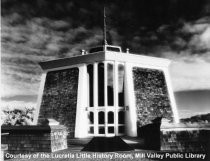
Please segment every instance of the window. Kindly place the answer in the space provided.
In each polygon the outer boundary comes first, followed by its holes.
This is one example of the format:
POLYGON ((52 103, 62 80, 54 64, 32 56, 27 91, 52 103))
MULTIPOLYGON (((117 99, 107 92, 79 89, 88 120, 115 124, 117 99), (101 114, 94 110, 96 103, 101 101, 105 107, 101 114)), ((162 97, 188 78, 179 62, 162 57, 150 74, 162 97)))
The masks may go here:
POLYGON ((105 122, 105 115, 103 111, 102 111, 98 113, 98 123, 100 124, 104 124, 105 122))
POLYGON ((118 105, 121 107, 125 106, 124 105, 124 66, 121 64, 119 64, 118 67, 118 105))
POLYGON ((109 64, 108 62, 107 67, 107 92, 108 106, 113 106, 114 104, 114 94, 113 85, 114 81, 113 80, 113 64, 109 64))
POLYGON ((124 111, 119 111, 118 116, 118 123, 120 124, 124 124, 125 122, 125 115, 124 111))
POLYGON ((108 133, 114 133, 114 128, 115 127, 112 126, 108 127, 108 133))
POLYGON ((110 112, 112 111, 108 112, 108 122, 109 124, 113 124, 114 122, 114 112, 110 112))
POLYGON ((89 88, 88 87, 89 100, 89 106, 92 107, 93 107, 93 83, 94 85, 93 78, 93 65, 91 64, 87 66, 88 78, 88 82, 89 88))
POLYGON ((94 113, 92 112, 90 112, 88 118, 89 116, 89 124, 94 124, 94 113))
POLYGON ((105 127, 103 126, 100 127, 99 125, 99 132, 98 130, 99 134, 105 134, 105 127))
POLYGON ((98 106, 104 106, 104 65, 103 63, 99 63, 98 66, 98 106))

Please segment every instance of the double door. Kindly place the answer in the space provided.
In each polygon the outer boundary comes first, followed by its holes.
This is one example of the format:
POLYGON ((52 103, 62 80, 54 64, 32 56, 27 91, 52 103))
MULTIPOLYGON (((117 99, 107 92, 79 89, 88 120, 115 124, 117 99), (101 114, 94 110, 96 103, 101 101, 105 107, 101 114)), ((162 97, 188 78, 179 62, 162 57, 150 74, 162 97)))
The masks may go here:
POLYGON ((96 109, 93 111, 91 110, 90 109, 88 119, 89 117, 89 129, 88 133, 89 135, 98 136, 117 136, 124 135, 125 129, 125 120, 124 109, 112 107, 104 108, 106 107, 102 107, 97 109, 96 109))
POLYGON ((89 124, 88 122, 88 136, 117 136, 125 134, 125 122, 124 99, 124 65, 119 63, 109 62, 104 62, 96 63, 88 65, 87 71, 88 75, 88 105, 87 110, 89 124))

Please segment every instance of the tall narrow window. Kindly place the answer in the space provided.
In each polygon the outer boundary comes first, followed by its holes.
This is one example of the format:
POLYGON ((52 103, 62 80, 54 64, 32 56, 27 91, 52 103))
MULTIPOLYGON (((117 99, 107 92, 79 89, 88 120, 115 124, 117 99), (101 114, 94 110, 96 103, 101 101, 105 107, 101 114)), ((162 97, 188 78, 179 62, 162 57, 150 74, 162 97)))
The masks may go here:
POLYGON ((114 82, 113 79, 113 64, 107 64, 107 94, 108 102, 108 106, 113 106, 114 104, 114 97, 113 82, 114 82))
POLYGON ((118 116, 118 123, 121 124, 125 124, 125 115, 124 111, 119 111, 118 116))
POLYGON ((89 124, 94 124, 94 113, 92 112, 90 112, 88 116, 89 120, 89 124))
POLYGON ((100 111, 98 114, 98 123, 100 124, 104 124, 105 122, 105 115, 103 111, 100 111))
POLYGON ((98 66, 98 106, 104 106, 104 65, 103 63, 99 63, 98 66))
POLYGON ((124 105, 124 65, 120 64, 118 66, 118 105, 121 107, 125 106, 124 105))
POLYGON ((87 66, 88 78, 89 90, 88 88, 89 93, 88 91, 89 97, 89 106, 92 107, 93 107, 93 83, 94 85, 93 80, 93 65, 91 64, 87 66))
POLYGON ((113 124, 114 122, 114 112, 110 111, 109 113, 108 111, 108 122, 109 124, 113 124))

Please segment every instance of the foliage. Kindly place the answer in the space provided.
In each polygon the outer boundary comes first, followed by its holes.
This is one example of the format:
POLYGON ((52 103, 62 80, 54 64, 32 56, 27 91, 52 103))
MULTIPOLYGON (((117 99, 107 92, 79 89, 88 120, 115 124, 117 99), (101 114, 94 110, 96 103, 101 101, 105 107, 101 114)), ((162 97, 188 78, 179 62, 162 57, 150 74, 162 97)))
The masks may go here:
POLYGON ((3 125, 11 125, 15 126, 28 125, 32 125, 33 121, 34 113, 35 109, 34 107, 30 108, 32 107, 24 107, 24 108, 4 109, 2 111, 2 119, 3 125))
POLYGON ((189 118, 184 118, 180 120, 182 123, 210 123, 210 113, 206 114, 198 115, 196 115, 189 118))

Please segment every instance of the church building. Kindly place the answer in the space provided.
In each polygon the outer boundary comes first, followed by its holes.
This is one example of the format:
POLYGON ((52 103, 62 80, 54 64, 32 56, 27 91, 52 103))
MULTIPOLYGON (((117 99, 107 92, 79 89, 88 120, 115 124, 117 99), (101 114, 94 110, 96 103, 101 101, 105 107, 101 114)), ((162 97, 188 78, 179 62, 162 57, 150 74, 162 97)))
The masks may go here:
POLYGON ((137 137, 137 128, 151 123, 156 118, 161 117, 177 123, 179 121, 168 68, 171 62, 166 59, 129 53, 129 50, 122 52, 121 47, 108 45, 92 48, 88 51, 82 50, 82 55, 43 62, 39 63, 43 71, 41 80, 36 113, 34 120, 34 124, 38 124, 41 118, 51 118, 66 126, 68 130, 70 138, 83 138, 97 136, 111 137, 124 135, 133 137, 137 137))

